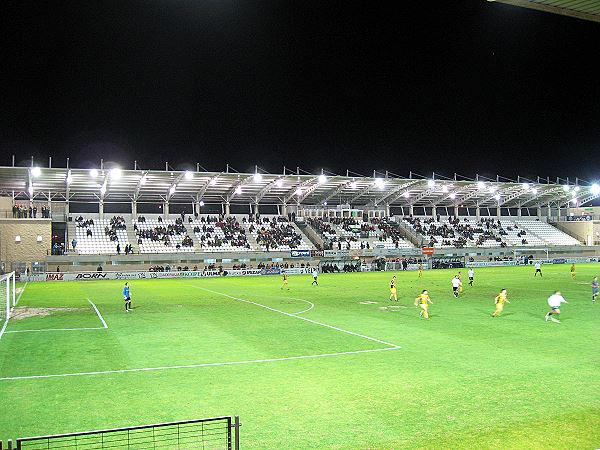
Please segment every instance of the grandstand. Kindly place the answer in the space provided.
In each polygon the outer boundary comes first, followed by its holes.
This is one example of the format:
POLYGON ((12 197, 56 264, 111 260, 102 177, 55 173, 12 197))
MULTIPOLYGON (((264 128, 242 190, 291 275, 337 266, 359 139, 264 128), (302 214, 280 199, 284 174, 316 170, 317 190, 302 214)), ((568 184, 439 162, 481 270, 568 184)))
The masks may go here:
POLYGON ((575 251, 591 251, 600 238, 593 228, 582 230, 573 224, 578 214, 584 214, 581 208, 600 196, 600 185, 574 180, 476 178, 409 175, 405 178, 388 172, 362 176, 348 172, 344 175, 284 170, 281 174, 264 173, 258 169, 253 173, 207 172, 199 170, 149 170, 136 167, 130 170, 102 165, 95 169, 47 167, 0 167, 1 215, 8 220, 26 219, 54 237, 45 238, 37 231, 36 255, 25 261, 6 261, 7 267, 61 267, 66 270, 125 264, 137 269, 147 268, 153 264, 210 265, 223 258, 227 264, 284 261, 293 257, 314 258, 314 252, 327 252, 326 258, 393 258, 420 255, 420 247, 434 247, 437 256, 464 256, 472 249, 484 250, 481 258, 536 249, 565 254, 575 251))

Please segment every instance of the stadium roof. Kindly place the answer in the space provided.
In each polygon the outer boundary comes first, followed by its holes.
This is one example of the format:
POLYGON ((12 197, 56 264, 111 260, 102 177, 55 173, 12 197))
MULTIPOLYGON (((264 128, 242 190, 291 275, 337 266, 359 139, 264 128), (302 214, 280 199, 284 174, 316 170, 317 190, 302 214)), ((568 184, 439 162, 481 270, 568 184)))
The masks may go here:
POLYGON ((488 0, 488 1, 508 4, 542 11, 591 21, 600 22, 600 0, 488 0))
POLYGON ((23 200, 54 201, 122 203, 126 202, 155 203, 169 202, 181 204, 194 202, 244 204, 256 203, 265 204, 339 205, 348 203, 353 207, 413 206, 516 207, 534 207, 548 204, 582 206, 600 197, 600 185, 563 180, 535 182, 521 178, 514 180, 498 178, 494 180, 484 178, 470 179, 456 176, 452 179, 438 177, 428 178, 419 176, 401 177, 389 173, 383 174, 374 173, 372 177, 328 174, 287 173, 283 174, 156 170, 88 169, 14 167, 0 167, 0 195, 23 200))

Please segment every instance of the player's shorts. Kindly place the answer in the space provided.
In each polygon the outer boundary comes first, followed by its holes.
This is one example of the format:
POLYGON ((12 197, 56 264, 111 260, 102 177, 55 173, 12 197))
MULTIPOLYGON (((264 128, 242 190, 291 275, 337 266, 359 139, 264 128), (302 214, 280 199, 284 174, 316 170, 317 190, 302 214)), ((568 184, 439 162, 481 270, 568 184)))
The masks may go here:
POLYGON ((458 292, 459 288, 460 287, 454 287, 453 285, 453 290, 454 292, 458 292))
POLYGON ((393 294, 396 294, 397 292, 397 288, 390 288, 390 292, 393 294))
POLYGON ((129 295, 128 297, 124 297, 124 301, 126 301, 126 302, 131 300, 129 295))
POLYGON ((496 304, 496 310, 499 311, 503 310, 504 305, 499 303, 500 304, 496 304))
POLYGON ((552 306, 551 308, 553 311, 556 310, 560 309, 560 306, 552 306))
POLYGON ((473 277, 469 277, 469 281, 473 281, 475 279, 473 277))
POLYGON ((541 273, 541 269, 536 269, 535 271, 536 273, 539 272, 541 273))
POLYGON ((424 310, 427 310, 428 309, 428 305, 426 304, 420 304, 420 308, 424 310))
POLYGON ((592 288, 592 294, 598 294, 599 290, 599 288, 592 288))

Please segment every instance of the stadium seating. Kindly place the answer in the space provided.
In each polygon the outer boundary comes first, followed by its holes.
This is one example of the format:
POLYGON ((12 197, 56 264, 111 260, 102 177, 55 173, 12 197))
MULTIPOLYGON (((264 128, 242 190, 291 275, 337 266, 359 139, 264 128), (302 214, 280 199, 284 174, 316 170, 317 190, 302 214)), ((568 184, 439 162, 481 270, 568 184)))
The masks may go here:
POLYGON ((292 249, 307 250, 315 248, 299 230, 296 225, 288 221, 288 219, 281 217, 262 217, 258 221, 252 219, 242 222, 256 243, 258 249, 265 251, 288 251, 292 249))
POLYGON ((126 226, 123 221, 116 225, 114 218, 108 219, 86 220, 82 218, 75 221, 75 236, 77 243, 75 251, 79 254, 85 255, 98 254, 117 254, 117 244, 119 244, 123 253, 125 247, 129 242, 126 230, 126 226))
POLYGON ((194 233, 200 245, 200 249, 205 252, 247 252, 254 249, 248 241, 246 234, 246 230, 238 221, 235 217, 224 217, 208 216, 188 222, 193 228, 194 233))
POLYGON ((141 217, 134 221, 134 227, 138 241, 139 249, 140 253, 187 253, 194 252, 194 246, 192 238, 188 235, 186 226, 182 223, 181 219, 165 219, 161 221, 157 219, 146 219, 141 217))
POLYGON ((550 245, 581 245, 581 242, 547 223, 542 221, 536 220, 518 219, 514 222, 520 227, 524 229, 529 233, 534 234, 546 243, 550 245))

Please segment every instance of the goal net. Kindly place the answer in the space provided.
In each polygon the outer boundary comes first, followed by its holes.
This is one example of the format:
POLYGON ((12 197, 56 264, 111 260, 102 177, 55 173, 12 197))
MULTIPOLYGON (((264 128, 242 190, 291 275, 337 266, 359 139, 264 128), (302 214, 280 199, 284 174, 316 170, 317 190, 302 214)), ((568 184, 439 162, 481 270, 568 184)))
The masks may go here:
POLYGON ((11 271, 11 273, 0 275, 0 324, 10 318, 11 308, 15 306, 15 273, 11 271))

